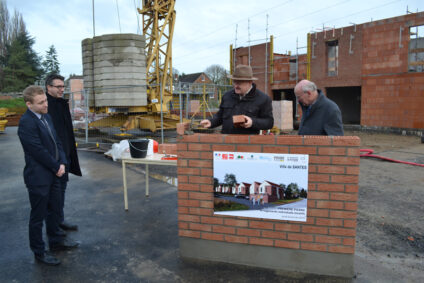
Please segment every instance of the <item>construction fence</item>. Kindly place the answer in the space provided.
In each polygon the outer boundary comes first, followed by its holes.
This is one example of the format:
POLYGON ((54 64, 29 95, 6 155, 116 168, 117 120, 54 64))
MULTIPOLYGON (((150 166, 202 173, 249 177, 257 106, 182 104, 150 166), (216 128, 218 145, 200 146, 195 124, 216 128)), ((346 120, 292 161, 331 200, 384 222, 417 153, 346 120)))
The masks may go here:
MULTIPOLYGON (((142 120, 150 113, 139 112, 135 113, 130 111, 130 106, 120 106, 116 101, 121 93, 136 95, 139 89, 146 89, 147 85, 128 85, 119 87, 92 89, 85 88, 79 91, 65 92, 64 97, 69 99, 69 105, 77 142, 87 144, 109 144, 118 142, 123 139, 144 138, 151 138, 156 140, 161 143, 174 141, 177 133, 167 125, 165 120, 156 121, 161 125, 154 133, 150 130, 136 127, 128 127, 134 119, 142 120), (94 102, 94 95, 97 99, 102 98, 101 106, 97 106, 94 102), (111 105, 106 108, 105 105, 111 105), (114 93, 111 97, 110 93, 114 93)), ((157 109, 157 117, 161 118, 166 115, 173 114, 180 122, 186 119, 190 120, 191 124, 195 125, 201 120, 210 117, 218 110, 222 95, 233 87, 229 85, 201 84, 185 83, 179 83, 173 87, 172 98, 163 108, 157 109)))

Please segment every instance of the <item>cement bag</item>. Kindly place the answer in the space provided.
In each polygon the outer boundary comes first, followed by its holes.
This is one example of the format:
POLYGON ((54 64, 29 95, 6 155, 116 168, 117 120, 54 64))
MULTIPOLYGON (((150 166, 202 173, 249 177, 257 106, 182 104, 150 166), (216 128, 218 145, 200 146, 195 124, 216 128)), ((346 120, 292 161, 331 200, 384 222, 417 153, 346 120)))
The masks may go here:
POLYGON ((104 154, 109 155, 110 155, 115 162, 118 159, 122 158, 122 154, 125 152, 129 152, 129 145, 128 140, 123 140, 118 144, 119 143, 115 143, 113 144, 111 149, 104 154))

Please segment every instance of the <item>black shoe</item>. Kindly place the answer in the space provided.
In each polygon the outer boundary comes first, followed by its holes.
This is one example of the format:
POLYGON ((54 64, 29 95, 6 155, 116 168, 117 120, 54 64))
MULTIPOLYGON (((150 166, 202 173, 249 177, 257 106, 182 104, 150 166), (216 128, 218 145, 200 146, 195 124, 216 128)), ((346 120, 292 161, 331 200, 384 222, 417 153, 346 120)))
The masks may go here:
POLYGON ((65 239, 63 242, 55 244, 50 244, 50 251, 59 251, 70 250, 78 247, 80 243, 69 239, 65 239))
POLYGON ((63 229, 59 228, 56 234, 58 235, 56 236, 66 237, 67 235, 65 231, 63 229))
POLYGON ((53 256, 46 253, 42 254, 34 254, 36 260, 44 264, 53 266, 58 265, 61 263, 60 260, 53 256))
POLYGON ((59 224, 59 227, 63 229, 64 230, 71 230, 76 231, 78 230, 78 226, 64 221, 63 223, 59 224))

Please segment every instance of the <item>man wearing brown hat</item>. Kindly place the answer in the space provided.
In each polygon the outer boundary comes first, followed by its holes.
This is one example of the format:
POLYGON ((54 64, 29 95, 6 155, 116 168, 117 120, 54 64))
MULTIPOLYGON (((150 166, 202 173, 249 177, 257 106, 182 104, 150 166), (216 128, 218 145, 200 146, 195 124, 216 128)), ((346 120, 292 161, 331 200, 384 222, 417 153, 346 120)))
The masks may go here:
POLYGON ((205 128, 213 128, 222 125, 221 133, 226 134, 258 134, 260 130, 267 130, 272 128, 274 123, 272 111, 272 101, 270 97, 262 92, 256 89, 256 84, 252 82, 258 78, 253 77, 252 67, 245 65, 238 65, 235 70, 233 76, 227 76, 233 80, 234 88, 224 94, 218 112, 210 119, 201 120, 200 124, 205 128), (233 123, 233 116, 237 116, 243 120, 241 123, 233 123))

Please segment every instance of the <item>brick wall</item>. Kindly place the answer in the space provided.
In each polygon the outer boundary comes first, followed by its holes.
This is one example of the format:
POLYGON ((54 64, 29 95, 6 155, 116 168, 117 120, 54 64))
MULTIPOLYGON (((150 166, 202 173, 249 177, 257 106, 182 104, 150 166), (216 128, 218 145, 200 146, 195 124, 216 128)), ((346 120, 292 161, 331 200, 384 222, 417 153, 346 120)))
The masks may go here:
POLYGON ((183 237, 232 243, 283 248, 298 250, 326 252, 340 254, 353 254, 355 249, 356 224, 359 166, 359 151, 360 139, 356 137, 280 136, 256 136, 208 134, 180 135, 177 146, 178 162, 178 214, 179 236, 183 237), (213 151, 257 152, 276 153, 309 154, 309 177, 307 222, 286 221, 214 215, 213 176, 213 151))

